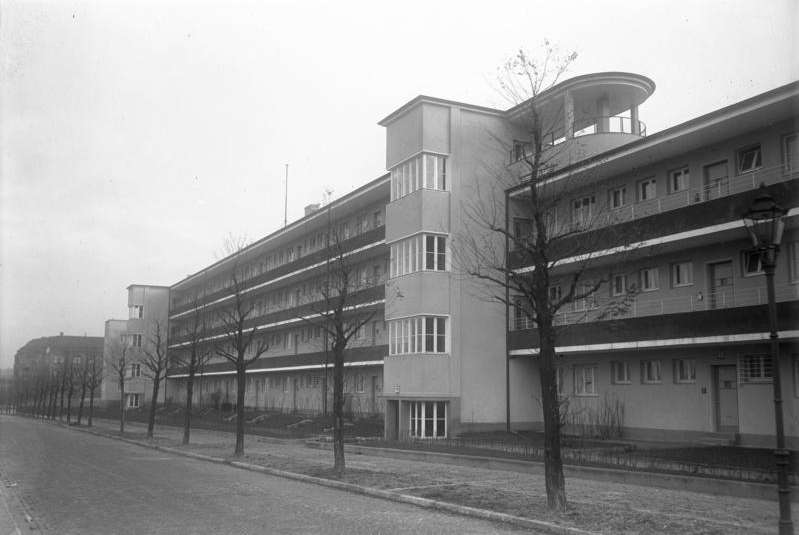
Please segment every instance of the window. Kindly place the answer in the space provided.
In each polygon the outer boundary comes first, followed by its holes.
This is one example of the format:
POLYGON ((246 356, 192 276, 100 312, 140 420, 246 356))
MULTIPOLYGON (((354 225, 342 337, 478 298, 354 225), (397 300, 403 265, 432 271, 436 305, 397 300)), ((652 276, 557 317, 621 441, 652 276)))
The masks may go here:
POLYGON ((525 310, 525 300, 521 296, 515 299, 513 307, 513 330, 523 330, 532 328, 532 322, 525 310))
POLYGON ((389 355, 413 353, 445 353, 447 349, 447 318, 435 316, 417 316, 417 317, 388 321, 389 335, 389 355))
POLYGON ((133 305, 129 307, 129 319, 139 319, 143 317, 143 305, 133 305))
POLYGON ((128 336, 127 334, 127 339, 129 346, 134 347, 140 348, 142 345, 142 335, 140 334, 129 334, 128 336))
POLYGON ((447 253, 447 237, 438 235, 421 234, 393 243, 390 248, 390 276, 395 277, 422 270, 443 271, 447 269, 446 261, 447 253))
POLYGON ((612 209, 617 209, 622 207, 627 204, 626 191, 626 187, 623 186, 618 188, 612 189, 609 192, 609 204, 612 209))
POLYGON ((739 362, 739 382, 744 383, 771 382, 772 378, 773 369, 771 356, 767 354, 761 354, 759 355, 751 355, 742 357, 739 362))
POLYGON ((575 312, 579 312, 597 308, 599 305, 597 300, 596 291, 594 284, 588 283, 579 285, 575 292, 576 297, 573 302, 573 309, 575 312))
POLYGON ((533 221, 528 218, 513 218, 513 235, 515 239, 511 246, 514 248, 523 247, 533 242, 534 232, 533 221))
POLYGON ((430 270, 445 271, 446 251, 446 238, 442 236, 425 235, 425 269, 430 270))
POLYGON ((653 199, 656 197, 656 180, 653 178, 649 178, 638 182, 637 187, 638 197, 638 201, 645 201, 653 199))
POLYGON ((627 279, 626 275, 622 274, 617 274, 611 276, 611 296, 616 297, 626 294, 627 290, 627 279))
POLYGON ((799 241, 795 241, 788 244, 789 262, 789 266, 790 280, 793 282, 799 281, 799 241))
POLYGON ((661 360, 645 360, 641 362, 641 382, 645 384, 652 384, 661 383, 661 360))
POLYGON ((565 394, 566 380, 566 375, 567 369, 562 366, 556 368, 556 381, 557 393, 561 396, 565 394))
POLYGON ((373 228, 377 228, 383 225, 383 216, 381 210, 378 210, 373 213, 373 228))
POLYGON ((738 173, 740 174, 753 171, 761 167, 762 167, 762 157, 760 144, 739 151, 737 155, 737 159, 738 173))
POLYGON ((514 163, 523 160, 526 156, 531 154, 532 148, 531 150, 532 145, 530 143, 522 141, 514 140, 513 143, 513 147, 511 153, 511 163, 514 163))
POLYGON ((785 168, 789 171, 795 171, 799 166, 799 135, 795 133, 785 136, 783 139, 783 160, 785 168))
POLYGON ((692 277, 693 273, 693 266, 691 262, 673 263, 671 267, 672 287, 679 287, 692 285, 693 283, 692 277))
POLYGON ((688 190, 690 183, 689 167, 684 167, 680 169, 670 171, 669 176, 669 190, 671 194, 679 191, 688 190))
POLYGON ((696 359, 676 359, 674 362, 674 383, 696 383, 696 359))
POLYGON ((793 372, 794 394, 797 397, 799 397, 799 355, 795 354, 792 356, 793 368, 793 372))
POLYGON ((447 190, 446 169, 446 157, 444 156, 424 153, 391 168, 391 200, 393 201, 419 189, 426 189, 447 190))
POLYGON ((640 270, 640 286, 642 291, 651 291, 659 289, 658 272, 658 268, 648 268, 640 270))
POLYGON ((596 383, 595 380, 597 367, 593 365, 584 365, 582 366, 576 366, 574 378, 575 394, 579 396, 593 396, 597 395, 596 383))
POLYGON ((288 376, 284 376, 283 378, 282 376, 282 389, 283 393, 288 393, 289 391, 289 378, 288 376))
POLYGON ((358 393, 364 393, 365 391, 365 380, 363 374, 359 374, 355 376, 355 392, 358 393))
POLYGON ((746 276, 758 275, 764 273, 761 258, 761 253, 758 251, 744 251, 742 254, 742 267, 743 275, 746 276))
POLYGON ((136 393, 138 394, 128 394, 126 395, 127 399, 127 407, 130 408, 138 408, 140 405, 140 394, 136 393))
POLYGON ((446 418, 447 406, 446 402, 438 401, 409 402, 410 415, 409 420, 409 433, 411 437, 420 438, 446 438, 446 418))
POLYGON ((562 297, 562 288, 558 285, 553 285, 549 287, 549 302, 550 304, 559 302, 562 297))
POLYGON ((135 363, 130 365, 130 377, 134 378, 136 377, 140 377, 141 375, 141 365, 137 363, 135 363))
POLYGON ((611 363, 611 382, 614 384, 630 384, 631 382, 630 363, 623 361, 615 361, 611 363))
POLYGON ((573 201, 572 221, 575 226, 582 227, 588 226, 591 222, 594 213, 595 205, 595 195, 589 195, 573 201))

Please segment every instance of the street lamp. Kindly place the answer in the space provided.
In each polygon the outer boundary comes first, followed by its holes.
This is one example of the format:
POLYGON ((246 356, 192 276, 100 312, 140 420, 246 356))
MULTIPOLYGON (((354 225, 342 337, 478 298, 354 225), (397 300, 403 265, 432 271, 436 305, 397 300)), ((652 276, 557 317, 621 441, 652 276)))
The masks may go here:
POLYGON ((777 257, 784 227, 784 218, 787 211, 778 205, 765 189, 765 184, 761 184, 760 192, 753 202, 749 210, 743 217, 743 221, 753 243, 753 252, 759 254, 760 261, 766 277, 767 287, 773 386, 775 413, 776 443, 775 455, 778 472, 778 491, 780 515, 779 524, 779 535, 793 534, 790 505, 790 488, 788 482, 789 453, 785 448, 779 355, 777 316, 774 286, 774 276, 777 257))

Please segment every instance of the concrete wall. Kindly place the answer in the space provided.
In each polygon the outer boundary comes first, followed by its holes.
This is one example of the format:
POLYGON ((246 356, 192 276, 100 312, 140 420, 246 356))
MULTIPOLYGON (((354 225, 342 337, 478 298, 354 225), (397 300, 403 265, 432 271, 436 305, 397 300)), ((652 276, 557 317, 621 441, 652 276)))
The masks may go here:
MULTIPOLYGON (((623 424, 625 437, 654 440, 693 440, 717 431, 714 401, 713 366, 738 365, 739 359, 747 355, 768 353, 768 344, 751 345, 696 347, 667 350, 622 351, 562 356, 558 366, 565 369, 562 391, 574 421, 589 425, 602 419, 595 415, 602 409, 618 401, 623 407, 623 424), (577 395, 574 388, 575 374, 583 366, 596 366, 596 395, 577 395), (696 359, 696 381, 689 383, 676 383, 673 361, 681 358, 696 359), (658 359, 661 363, 661 383, 644 384, 641 377, 641 360, 658 359), (612 384, 610 363, 614 361, 630 363, 631 384, 612 384)), ((774 409, 771 382, 737 383, 739 432, 741 443, 749 445, 773 446, 774 426, 774 409)), ((511 404, 514 426, 518 428, 541 427, 540 406, 537 401, 538 375, 534 357, 520 357, 511 360, 513 372, 511 404)), ((799 447, 799 386, 796 382, 795 368, 798 356, 796 345, 784 344, 781 350, 785 432, 792 447, 799 447)), ((567 426, 566 432, 590 432, 590 430, 567 426)))

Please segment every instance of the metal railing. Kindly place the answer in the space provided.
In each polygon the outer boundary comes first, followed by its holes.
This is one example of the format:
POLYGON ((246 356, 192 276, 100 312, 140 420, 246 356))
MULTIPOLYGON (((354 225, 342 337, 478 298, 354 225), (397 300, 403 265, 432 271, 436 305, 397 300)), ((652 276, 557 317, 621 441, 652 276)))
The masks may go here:
POLYGON ((799 173, 796 169, 790 170, 782 165, 760 169, 740 175, 723 177, 701 187, 673 192, 665 196, 628 204, 618 208, 612 208, 602 215, 605 220, 597 223, 601 224, 615 224, 649 216, 720 198, 755 189, 762 183, 769 185, 787 181, 799 177, 799 173))
MULTIPOLYGON (((726 288, 711 292, 698 291, 689 295, 658 298, 651 298, 644 294, 639 295, 624 304, 613 303, 610 299, 600 299, 598 295, 590 308, 578 311, 559 312, 554 318, 555 325, 563 325, 605 320, 630 318, 732 308, 767 304, 768 300, 766 285, 747 288, 726 288)), ((799 284, 786 284, 775 287, 775 302, 785 302, 799 299, 799 284)), ((525 316, 521 318, 513 318, 511 322, 511 330, 524 330, 534 328, 533 322, 525 316)))
MULTIPOLYGON (((634 133, 633 128, 634 123, 631 118, 619 116, 599 116, 588 119, 592 124, 578 129, 572 126, 572 137, 574 138, 602 133, 622 133, 638 135, 642 137, 646 136, 646 125, 641 121, 637 121, 638 130, 634 133)), ((521 161, 526 157, 532 157, 532 143, 515 142, 513 147, 509 152, 509 160, 511 164, 521 161)), ((542 146, 546 148, 555 146, 567 140, 564 130, 543 133, 542 146)))
POLYGON ((641 121, 637 121, 637 132, 633 128, 636 123, 631 118, 622 116, 597 116, 588 120, 593 124, 582 128, 573 130, 573 137, 578 137, 602 133, 623 133, 639 135, 643 137, 646 136, 646 125, 641 121), (606 121, 606 125, 602 123, 606 121))

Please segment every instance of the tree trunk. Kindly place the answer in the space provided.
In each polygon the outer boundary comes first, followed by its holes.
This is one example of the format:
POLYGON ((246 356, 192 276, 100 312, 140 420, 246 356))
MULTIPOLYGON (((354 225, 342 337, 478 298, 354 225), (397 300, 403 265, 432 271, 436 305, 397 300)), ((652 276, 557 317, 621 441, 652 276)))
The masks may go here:
POLYGON ((182 444, 188 445, 190 440, 191 418, 193 399, 193 394, 194 372, 190 371, 186 386, 186 401, 184 419, 184 423, 182 444))
POLYGON ((124 380, 120 382, 120 410, 119 414, 120 422, 120 434, 124 434, 125 420, 126 415, 125 396, 124 380))
POLYGON ((245 392, 246 370, 240 358, 240 363, 237 368, 237 378, 236 431, 236 442, 234 455, 238 457, 242 456, 244 452, 244 400, 245 392))
POLYGON ((64 405, 65 385, 62 380, 59 391, 58 419, 63 421, 64 409, 64 405))
POLYGON ((344 356, 342 347, 334 347, 334 377, 333 410, 334 415, 333 438, 334 472, 338 478, 343 476, 345 468, 344 444, 343 435, 343 410, 344 406, 343 385, 344 372, 343 368, 344 356))
POLYGON ((550 317, 539 323, 540 349, 540 375, 544 429, 545 469, 545 484, 547 496, 547 505, 550 510, 565 511, 566 505, 565 484, 561 454, 560 431, 560 409, 558 401, 556 374, 554 363, 555 355, 553 329, 550 317))
POLYGON ((85 381, 81 387, 81 395, 79 404, 79 408, 77 418, 77 424, 81 426, 83 412, 85 403, 86 387, 85 381))
POLYGON ((148 418, 147 439, 152 439, 154 434, 154 428, 158 396, 160 385, 160 373, 154 377, 153 382, 152 396, 148 418))
POLYGON ((94 404, 95 392, 95 388, 91 388, 90 391, 90 401, 89 408, 88 421, 87 423, 88 427, 92 427, 93 423, 93 414, 94 404))
POLYGON ((72 400, 74 396, 74 389, 71 385, 70 387, 67 394, 67 424, 70 425, 71 423, 71 416, 72 400))

